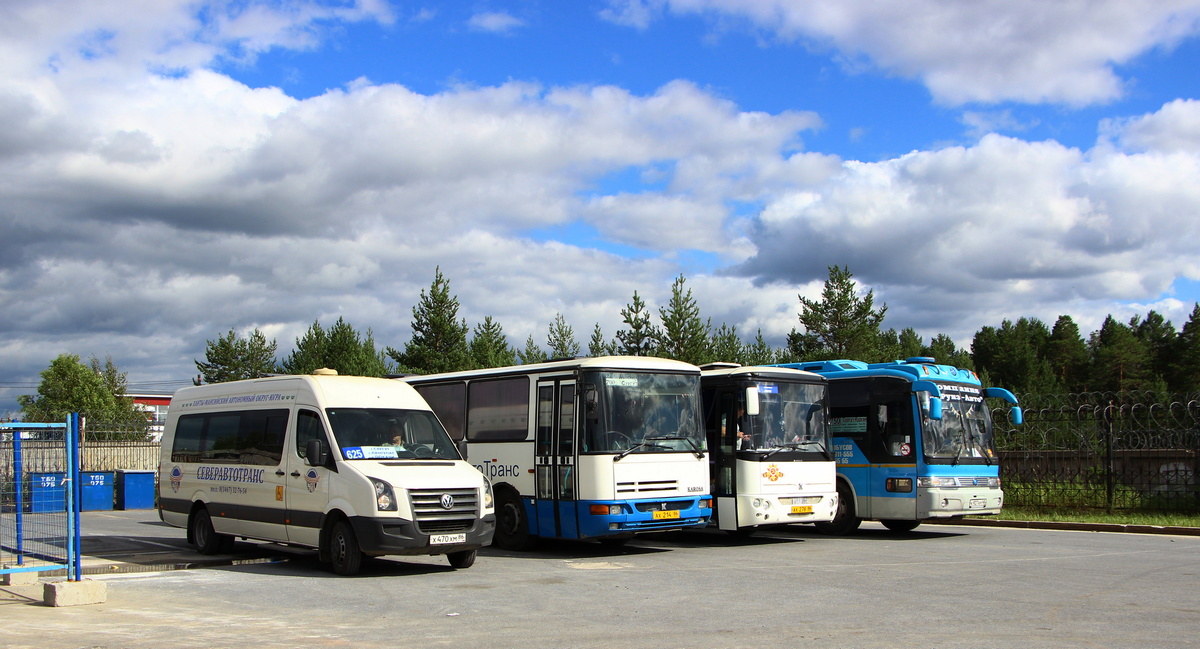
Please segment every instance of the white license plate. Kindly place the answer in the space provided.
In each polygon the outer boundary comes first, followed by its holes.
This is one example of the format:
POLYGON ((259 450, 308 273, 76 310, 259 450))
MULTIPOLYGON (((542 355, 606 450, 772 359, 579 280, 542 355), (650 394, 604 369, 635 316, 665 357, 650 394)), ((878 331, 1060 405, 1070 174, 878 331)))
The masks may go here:
POLYGON ((968 503, 968 509, 979 509, 986 508, 987 504, 986 499, 971 499, 968 503))
POLYGON ((442 534, 430 535, 430 544, 435 545, 465 543, 466 541, 466 533, 459 533, 457 534, 442 534))

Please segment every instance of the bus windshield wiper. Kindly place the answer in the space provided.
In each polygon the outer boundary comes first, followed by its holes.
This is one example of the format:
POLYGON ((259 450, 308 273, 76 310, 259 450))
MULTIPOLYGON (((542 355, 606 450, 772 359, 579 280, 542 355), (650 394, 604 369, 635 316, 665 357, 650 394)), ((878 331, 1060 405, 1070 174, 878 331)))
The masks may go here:
POLYGON ((634 444, 614 457, 614 462, 618 461, 631 453, 636 449, 642 447, 661 447, 666 448, 661 445, 646 441, 642 441, 634 444))
POLYGON ((799 450, 802 445, 806 445, 813 442, 790 442, 788 443, 784 443, 769 450, 763 451, 763 455, 760 459, 764 460, 783 450, 799 450))
POLYGON ((701 450, 690 437, 684 436, 655 436, 657 437, 646 438, 652 440, 684 440, 693 448, 692 453, 698 458, 703 458, 703 453, 701 450))

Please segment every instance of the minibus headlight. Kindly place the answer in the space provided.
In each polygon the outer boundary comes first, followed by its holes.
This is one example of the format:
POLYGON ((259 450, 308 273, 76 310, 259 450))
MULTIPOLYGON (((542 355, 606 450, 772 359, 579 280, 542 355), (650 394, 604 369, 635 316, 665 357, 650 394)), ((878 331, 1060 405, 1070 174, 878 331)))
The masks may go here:
POLYGON ((390 484, 382 480, 371 478, 375 490, 377 507, 378 511, 397 511, 397 503, 394 491, 390 484))
POLYGON ((493 508, 493 494, 490 482, 487 478, 484 478, 483 497, 483 506, 485 509, 489 509, 493 508))

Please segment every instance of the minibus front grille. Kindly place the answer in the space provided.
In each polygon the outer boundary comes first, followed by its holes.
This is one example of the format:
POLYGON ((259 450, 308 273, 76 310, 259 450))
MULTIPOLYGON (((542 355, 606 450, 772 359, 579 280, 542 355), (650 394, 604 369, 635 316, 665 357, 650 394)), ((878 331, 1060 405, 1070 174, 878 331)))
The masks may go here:
POLYGON ((409 493, 415 520, 422 533, 445 533, 469 530, 479 516, 478 489, 412 489, 409 493), (448 510, 442 503, 444 494, 450 496, 454 502, 448 510))
POLYGON ((669 492, 674 492, 678 490, 678 481, 674 480, 649 480, 643 481, 617 482, 617 494, 642 493, 669 492))

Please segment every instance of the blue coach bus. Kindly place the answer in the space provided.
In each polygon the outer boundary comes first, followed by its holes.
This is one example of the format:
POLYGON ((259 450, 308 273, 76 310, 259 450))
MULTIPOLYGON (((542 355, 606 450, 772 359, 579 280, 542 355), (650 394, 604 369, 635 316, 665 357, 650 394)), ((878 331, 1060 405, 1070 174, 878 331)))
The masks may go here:
POLYGON ((1003 500, 991 413, 984 399, 997 397, 1011 404, 1010 417, 1014 425, 1022 424, 1022 414, 1015 395, 1003 388, 984 388, 974 371, 937 364, 934 358, 916 357, 901 361, 871 364, 847 359, 784 364, 780 366, 818 373, 829 379, 830 425, 837 465, 838 512, 831 522, 815 524, 822 533, 840 535, 853 533, 863 520, 877 520, 892 531, 903 532, 916 528, 922 520, 1000 513, 1003 500))

